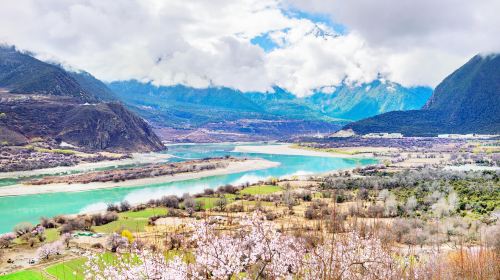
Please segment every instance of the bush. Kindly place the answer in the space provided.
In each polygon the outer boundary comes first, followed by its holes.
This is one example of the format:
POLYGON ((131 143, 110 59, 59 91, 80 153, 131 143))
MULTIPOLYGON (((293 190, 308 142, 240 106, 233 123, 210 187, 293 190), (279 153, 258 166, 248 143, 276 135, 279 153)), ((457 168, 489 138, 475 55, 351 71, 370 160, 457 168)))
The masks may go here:
POLYGON ((368 217, 373 218, 378 218, 383 217, 384 212, 384 208, 383 206, 372 204, 374 205, 370 205, 367 210, 368 217))
POLYGON ((23 222, 18 224, 14 227, 13 231, 18 237, 26 234, 31 232, 33 228, 33 226, 31 223, 27 222, 23 222))
POLYGON ((128 230, 124 230, 121 232, 121 236, 127 239, 130 244, 132 244, 134 241, 134 237, 132 233, 128 230))
POLYGON ((208 188, 204 190, 204 194, 208 196, 212 195, 216 192, 212 189, 210 189, 208 188))
POLYGON ((358 192, 357 196, 358 198, 359 199, 364 200, 368 200, 369 196, 369 191, 367 189, 363 188, 361 188, 358 192))
POLYGON ((272 221, 278 218, 278 214, 274 212, 270 211, 266 213, 265 214, 266 220, 272 221))
POLYGON ((68 218, 67 217, 62 215, 59 215, 54 217, 55 222, 59 224, 63 224, 67 222, 68 218))
POLYGON ((61 226, 60 231, 62 233, 69 233, 76 230, 90 230, 90 229, 92 225, 92 217, 84 216, 79 216, 75 218, 67 221, 66 222, 66 223, 61 226))
POLYGON ((118 214, 115 212, 107 212, 103 214, 100 214, 102 213, 92 215, 91 218, 93 225, 98 226, 107 224, 114 221, 118 220, 118 214))
POLYGON ((104 249, 104 246, 100 243, 95 243, 91 245, 91 248, 96 249, 104 249))
POLYGON ((120 211, 122 212, 129 211, 131 208, 131 204, 127 201, 122 201, 120 204, 120 211))
POLYGON ((176 196, 172 195, 168 196, 163 196, 160 200, 160 204, 168 208, 173 208, 178 209, 179 207, 179 200, 176 196))
POLYGON ((311 192, 307 191, 305 191, 301 193, 301 197, 303 201, 311 201, 312 199, 312 197, 311 192))
POLYGON ((184 215, 182 211, 174 208, 170 208, 170 210, 169 208, 166 216, 169 217, 183 217, 184 215))
POLYGON ((304 213, 305 218, 308 219, 316 219, 321 217, 328 216, 331 212, 329 208, 328 209, 328 204, 320 200, 314 200, 306 209, 304 213))
POLYGON ((0 236, 0 248, 7 248, 11 245, 12 241, 16 238, 16 234, 12 233, 6 233, 1 235, 0 236))
POLYGON ((225 211, 226 209, 227 204, 228 202, 226 198, 224 197, 220 198, 215 201, 215 208, 219 211, 225 211))
POLYGON ((168 216, 166 215, 154 215, 156 216, 152 216, 148 218, 148 225, 150 225, 154 226, 156 221, 161 218, 164 218, 168 216))
POLYGON ((344 194, 338 194, 336 197, 336 202, 338 203, 342 203, 346 201, 346 198, 344 194))
POLYGON ((195 201, 195 211, 200 211, 204 210, 204 206, 205 206, 203 201, 199 200, 200 201, 195 201))
POLYGON ((305 218, 310 220, 318 218, 317 217, 317 213, 315 209, 310 206, 308 207, 307 208, 304 213, 305 218))
POLYGON ((57 224, 54 219, 51 219, 46 217, 42 217, 40 220, 40 224, 45 228, 56 228, 57 226, 57 224))
POLYGON ((234 194, 239 190, 238 188, 231 185, 224 185, 226 186, 222 186, 217 189, 217 192, 222 194, 226 193, 230 194, 234 194))
POLYGON ((231 212, 244 212, 244 206, 242 204, 236 203, 238 204, 233 204, 228 207, 228 211, 231 212))
POLYGON ((189 196, 184 199, 184 209, 194 209, 195 207, 196 202, 195 201, 192 197, 189 196))
POLYGON ((112 203, 109 203, 107 206, 107 211, 110 212, 118 212, 120 211, 119 206, 112 203))
POLYGON ((135 212, 141 211, 146 209, 147 207, 147 205, 143 204, 139 204, 141 205, 134 206, 131 210, 135 212))

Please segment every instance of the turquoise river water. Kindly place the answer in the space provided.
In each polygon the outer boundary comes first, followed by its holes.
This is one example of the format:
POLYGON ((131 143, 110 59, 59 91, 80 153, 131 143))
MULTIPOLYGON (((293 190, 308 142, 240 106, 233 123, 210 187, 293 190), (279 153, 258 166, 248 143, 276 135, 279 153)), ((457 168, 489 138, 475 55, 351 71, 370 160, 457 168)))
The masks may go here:
POLYGON ((376 159, 347 159, 326 157, 306 156, 278 155, 255 153, 238 153, 232 152, 235 146, 234 144, 198 144, 196 145, 173 145, 168 147, 168 153, 175 157, 169 158, 169 162, 228 155, 239 157, 261 158, 281 163, 279 166, 267 169, 181 181, 138 186, 77 192, 70 192, 4 197, 0 197, 0 233, 11 231, 14 225, 20 222, 27 221, 36 224, 40 217, 51 217, 61 214, 73 214, 106 209, 107 203, 126 200, 134 204, 148 201, 153 198, 158 198, 164 195, 202 192, 205 188, 214 188, 227 184, 241 184, 247 182, 254 182, 271 177, 277 177, 323 173, 329 171, 376 163, 376 159))

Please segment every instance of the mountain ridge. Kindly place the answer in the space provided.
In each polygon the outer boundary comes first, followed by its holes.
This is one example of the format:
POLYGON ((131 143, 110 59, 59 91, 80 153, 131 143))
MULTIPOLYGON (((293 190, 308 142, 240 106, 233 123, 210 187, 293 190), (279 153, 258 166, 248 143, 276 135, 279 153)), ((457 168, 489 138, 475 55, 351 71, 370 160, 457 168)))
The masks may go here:
POLYGON ((48 142, 65 142, 86 150, 103 150, 127 152, 137 152, 158 151, 164 149, 163 145, 147 123, 124 107, 115 97, 113 92, 103 83, 90 74, 85 72, 71 73, 56 65, 43 62, 26 53, 21 53, 13 47, 0 47, 0 87, 4 89, 0 93, 0 145, 22 145, 27 143, 32 139, 42 138, 48 142))
MULTIPOLYGON (((339 110, 335 111, 324 109, 338 101, 340 95, 344 103, 354 91, 343 84, 335 93, 329 94, 317 92, 311 97, 299 98, 289 92, 278 87, 273 88, 274 92, 243 92, 229 88, 219 87, 196 89, 181 85, 171 86, 158 86, 133 80, 112 82, 108 85, 122 101, 145 118, 171 127, 197 127, 209 123, 227 120, 247 119, 280 120, 286 119, 345 123, 359 118, 360 111, 354 117, 347 112, 339 110), (217 104, 212 101, 206 102, 215 99, 217 104), (232 114, 234 110, 238 114, 232 114), (197 99, 192 98, 197 95, 197 99)), ((364 113, 368 116, 374 115, 382 111, 401 109, 414 109, 422 107, 431 93, 431 89, 422 87, 418 88, 405 88, 395 83, 384 83, 375 81, 370 84, 363 84, 354 88, 357 95, 356 104, 350 107, 355 109, 363 106, 363 93, 371 94, 372 110, 364 113), (387 93, 389 86, 396 86, 394 92, 387 93), (377 91, 370 92, 371 85, 377 91)))
POLYGON ((467 133, 500 134, 500 86, 500 54, 485 55, 476 55, 467 62, 444 79, 436 88, 434 93, 421 110, 402 112, 391 112, 383 114, 346 125, 343 129, 351 129, 359 134, 363 134, 375 132, 398 132, 408 136, 432 136, 437 134, 456 133, 463 134, 467 133))

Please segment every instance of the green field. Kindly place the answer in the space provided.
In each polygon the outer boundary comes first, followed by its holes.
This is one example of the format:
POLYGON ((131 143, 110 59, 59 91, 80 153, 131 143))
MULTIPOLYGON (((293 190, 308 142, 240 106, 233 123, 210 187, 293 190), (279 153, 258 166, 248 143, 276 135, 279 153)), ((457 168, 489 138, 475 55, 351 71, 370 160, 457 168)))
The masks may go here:
POLYGON ((84 280, 83 267, 87 259, 82 257, 77 259, 72 260, 52 265, 46 268, 46 272, 53 276, 57 279, 72 280, 84 280))
MULTIPOLYGON (((86 261, 86 257, 84 257, 74 259, 51 265, 43 269, 43 271, 39 270, 24 270, 9 274, 8 275, 0 276, 0 280, 47 280, 51 279, 64 280, 84 280, 83 268, 86 261)), ((116 261, 116 256, 111 253, 107 252, 101 255, 101 259, 106 263, 110 263, 116 261)))
POLYGON ((119 217, 122 218, 127 218, 131 219, 140 218, 148 218, 152 216, 159 215, 163 215, 167 214, 167 209, 163 207, 160 207, 156 208, 148 208, 144 210, 138 211, 130 211, 119 213, 119 217))
POLYGON ((45 232, 46 239, 45 242, 52 242, 58 240, 60 236, 58 229, 54 228, 50 229, 46 229, 45 232))
POLYGON ((2 276, 0 276, 0 280, 45 280, 50 278, 48 278, 43 276, 42 272, 33 270, 23 270, 21 271, 20 271, 2 276))
POLYGON ((257 186, 252 186, 244 189, 240 191, 240 194, 256 195, 263 194, 269 194, 281 191, 282 190, 280 186, 268 185, 261 185, 257 186))
POLYGON ((135 211, 130 211, 119 213, 119 220, 104 225, 91 227, 94 231, 104 233, 110 233, 118 231, 123 229, 127 229, 132 232, 140 232, 145 230, 145 227, 148 223, 148 218, 152 216, 159 215, 164 215, 168 212, 166 208, 160 207, 162 208, 148 208, 144 210, 133 212, 135 211))
MULTIPOLYGON (((203 209, 206 210, 216 207, 216 202, 221 198, 219 197, 201 197, 194 199, 197 201, 201 201, 203 204, 203 209)), ((228 204, 234 201, 236 197, 236 195, 232 194, 225 194, 224 196, 227 200, 227 202, 228 204)))

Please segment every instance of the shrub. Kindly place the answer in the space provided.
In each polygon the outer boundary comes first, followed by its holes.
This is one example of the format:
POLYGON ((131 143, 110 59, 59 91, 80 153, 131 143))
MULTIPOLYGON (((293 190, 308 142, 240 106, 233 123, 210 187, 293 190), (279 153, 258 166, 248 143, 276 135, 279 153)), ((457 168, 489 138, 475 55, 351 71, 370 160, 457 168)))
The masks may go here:
POLYGON ((59 224, 63 224, 67 222, 68 218, 66 216, 62 215, 59 215, 54 217, 55 222, 59 224))
POLYGON ((14 227, 13 231, 18 237, 26 234, 31 232, 33 228, 33 226, 31 223, 27 222, 23 222, 18 224, 14 227))
POLYGON ((134 241, 134 237, 132 233, 128 230, 123 230, 121 233, 121 235, 122 237, 127 239, 129 244, 132 244, 134 241))
POLYGON ((184 199, 184 208, 187 209, 194 209, 195 207, 196 202, 195 201, 192 197, 189 196, 184 199))
POLYGON ((385 208, 379 205, 373 204, 374 205, 370 205, 367 210, 367 213, 370 218, 378 218, 383 217, 384 209, 385 208))
POLYGON ((60 253, 63 247, 61 242, 57 241, 51 243, 45 244, 38 249, 37 252, 37 257, 40 259, 49 259, 49 257, 60 253))
POLYGON ((225 197, 221 197, 215 201, 215 206, 216 210, 221 211, 225 211, 228 202, 226 198, 225 197))
POLYGON ((92 217, 84 216, 79 216, 75 218, 67 221, 66 222, 66 223, 61 226, 60 231, 62 233, 68 233, 77 230, 88 230, 91 228, 92 224, 92 217))
POLYGON ((210 189, 208 188, 204 190, 204 194, 208 196, 212 195, 216 192, 212 189, 210 189))
POLYGON ((369 191, 367 189, 363 188, 361 188, 358 192, 357 196, 358 198, 359 199, 364 200, 368 200, 369 196, 369 191))
POLYGON ((122 201, 120 204, 120 211, 122 212, 129 211, 131 208, 131 206, 129 202, 127 201, 122 201))
POLYGON ((200 211, 204 210, 204 206, 205 206, 203 201, 199 200, 200 201, 195 201, 195 211, 200 211))
POLYGON ((179 200, 176 196, 172 195, 168 196, 163 196, 160 200, 160 204, 168 208, 179 208, 179 200))
POLYGON ((6 248, 10 247, 10 246, 12 242, 16 237, 16 234, 14 233, 7 233, 0 235, 0 248, 6 248))
POLYGON ((91 215, 91 218, 93 225, 98 226, 107 224, 114 221, 118 220, 118 214, 115 212, 107 212, 103 214, 100 213, 91 215))
POLYGON ((305 191, 301 193, 301 197, 303 201, 310 201, 312 200, 312 196, 310 191, 305 191))
POLYGON ((100 243, 95 243, 91 245, 91 248, 96 249, 102 249, 105 247, 100 243))
POLYGON ((336 202, 338 203, 342 203, 346 201, 346 196, 343 194, 338 194, 336 197, 336 202))
POLYGON ((242 204, 236 203, 237 204, 233 204, 228 207, 228 211, 231 212, 244 212, 244 206, 242 204))
POLYGON ((182 217, 184 216, 182 211, 174 208, 169 208, 166 216, 169 217, 182 217))
POLYGON ((224 185, 226 186, 222 186, 217 189, 217 192, 222 194, 226 193, 231 194, 235 194, 239 189, 236 187, 232 185, 224 185))
POLYGON ((119 248, 123 248, 128 246, 128 240, 125 238, 117 234, 118 233, 113 233, 113 234, 109 236, 107 240, 107 244, 111 249, 111 250, 114 254, 119 248))
POLYGON ((118 205, 111 203, 110 202, 107 206, 107 211, 110 212, 119 212, 120 210, 118 205))
POLYGON ((45 228, 56 228, 57 226, 57 224, 54 219, 51 219, 46 217, 42 217, 40 220, 40 224, 45 228))

